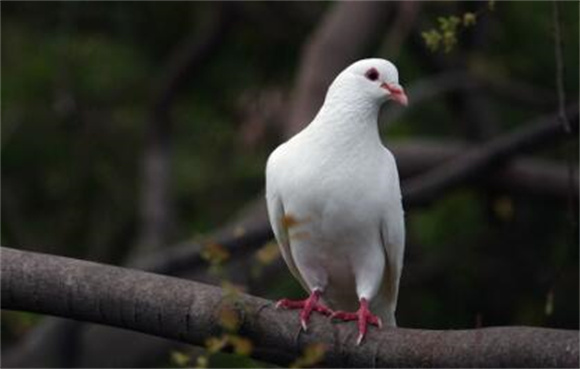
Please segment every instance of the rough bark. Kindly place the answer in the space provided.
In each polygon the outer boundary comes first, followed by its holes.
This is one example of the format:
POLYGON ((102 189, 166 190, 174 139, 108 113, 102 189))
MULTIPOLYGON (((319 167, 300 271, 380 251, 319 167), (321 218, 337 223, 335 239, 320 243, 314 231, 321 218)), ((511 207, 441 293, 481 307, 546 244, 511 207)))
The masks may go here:
MULTIPOLYGON (((3 353, 2 363, 7 367, 139 367, 166 362, 171 350, 179 349, 179 342, 109 326, 88 324, 82 322, 54 317, 48 317, 25 336, 13 347, 7 348, 3 353), (128 341, 132 342, 130 350, 119 343, 128 341), (77 342, 73 350, 70 341, 77 342)), ((220 283, 220 279, 208 271, 208 262, 201 257, 201 251, 206 243, 219 243, 231 254, 231 260, 223 268, 224 274, 232 283, 248 286, 252 294, 263 290, 263 285, 257 284, 248 272, 254 260, 253 255, 258 248, 273 237, 267 218, 263 196, 258 199, 253 201, 254 205, 245 207, 227 224, 221 227, 203 240, 196 242, 185 242, 160 250, 146 253, 130 262, 130 267, 142 270, 190 279, 216 285, 220 283)))
POLYGON ((271 301, 247 295, 241 294, 232 302, 221 289, 199 283, 134 270, 44 254, 2 248, 2 308, 29 311, 66 317, 125 328, 201 346, 208 337, 220 334, 221 330, 217 313, 225 304, 234 310, 240 321, 239 333, 251 339, 256 349, 252 355, 259 359, 285 365, 312 343, 321 342, 327 346, 322 365, 338 367, 579 367, 579 340, 577 331, 526 327, 492 327, 483 329, 438 331, 414 329, 397 329, 371 330, 364 344, 359 347, 355 347, 356 328, 354 324, 333 324, 323 317, 314 316, 308 333, 300 332, 296 312, 277 311, 271 301))

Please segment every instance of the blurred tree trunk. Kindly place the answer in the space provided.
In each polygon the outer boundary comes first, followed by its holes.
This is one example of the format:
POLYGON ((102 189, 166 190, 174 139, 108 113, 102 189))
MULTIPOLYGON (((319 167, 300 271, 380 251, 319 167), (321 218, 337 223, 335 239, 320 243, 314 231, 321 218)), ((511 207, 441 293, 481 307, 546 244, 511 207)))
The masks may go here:
POLYGON ((315 31, 306 43, 303 50, 293 96, 293 104, 288 121, 285 128, 285 136, 289 138, 303 128, 312 120, 323 101, 326 90, 333 79, 341 70, 361 57, 372 42, 377 40, 378 33, 387 25, 389 12, 397 4, 384 2, 345 2, 337 2, 326 14, 315 31))
POLYGON ((177 95, 184 86, 192 80, 195 75, 201 73, 203 68, 223 44, 224 39, 231 27, 233 20, 231 5, 224 3, 219 3, 214 18, 210 20, 205 30, 195 32, 181 42, 170 57, 154 88, 154 95, 151 114, 146 137, 145 150, 143 158, 140 211, 142 224, 136 250, 133 255, 157 249, 167 244, 169 232, 173 217, 173 206, 170 195, 172 130, 173 122, 171 116, 171 109, 177 95))

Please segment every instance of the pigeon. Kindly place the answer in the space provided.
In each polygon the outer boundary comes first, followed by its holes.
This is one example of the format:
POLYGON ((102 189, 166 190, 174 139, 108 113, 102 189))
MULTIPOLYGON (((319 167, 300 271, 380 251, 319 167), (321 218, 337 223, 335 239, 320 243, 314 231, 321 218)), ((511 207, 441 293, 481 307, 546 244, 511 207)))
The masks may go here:
POLYGON ((306 331, 311 312, 317 312, 338 320, 358 322, 357 346, 364 340, 368 325, 396 327, 395 313, 403 261, 405 238, 404 216, 398 171, 394 156, 381 142, 378 126, 378 115, 383 102, 392 101, 406 106, 408 102, 404 89, 399 83, 398 70, 390 61, 377 58, 358 60, 341 72, 330 85, 323 104, 313 121, 301 131, 273 151, 266 164, 266 197, 269 220, 283 257, 291 273, 309 294, 308 298, 301 300, 282 299, 276 304, 277 308, 300 309, 301 328, 306 331))

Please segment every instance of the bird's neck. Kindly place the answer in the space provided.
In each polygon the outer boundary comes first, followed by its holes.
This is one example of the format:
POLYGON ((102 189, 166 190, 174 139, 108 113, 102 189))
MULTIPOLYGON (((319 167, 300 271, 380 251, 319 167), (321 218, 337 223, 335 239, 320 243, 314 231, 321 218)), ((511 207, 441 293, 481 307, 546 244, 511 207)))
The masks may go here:
POLYGON ((344 145, 355 148, 361 145, 366 146, 381 144, 378 126, 378 118, 380 106, 373 102, 362 101, 353 96, 353 99, 335 98, 328 96, 312 124, 314 130, 318 131, 332 141, 337 145, 344 145))

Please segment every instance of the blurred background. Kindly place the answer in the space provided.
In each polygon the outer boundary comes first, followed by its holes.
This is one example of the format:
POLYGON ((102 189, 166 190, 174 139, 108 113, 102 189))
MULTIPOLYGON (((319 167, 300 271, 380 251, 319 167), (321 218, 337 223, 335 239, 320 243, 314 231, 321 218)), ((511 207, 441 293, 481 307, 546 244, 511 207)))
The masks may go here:
MULTIPOLYGON (((303 295, 266 235, 240 253, 210 240, 244 236, 247 230, 267 226, 263 199, 264 169, 269 152, 308 123, 322 102, 326 87, 338 72, 359 58, 374 56, 394 61, 411 102, 407 110, 386 106, 380 118, 384 143, 396 153, 404 186, 492 140, 530 128, 537 119, 558 113, 558 89, 553 2, 483 2, 386 2, 382 3, 280 2, 2 2, 1 238, 4 246, 123 265, 178 248, 205 255, 202 261, 166 272, 211 283, 231 282, 250 293, 273 299, 303 295)), ((578 210, 578 129, 573 133, 541 137, 524 151, 518 149, 435 196, 406 203, 408 241, 398 311, 398 323, 405 328, 458 329, 500 325, 523 325, 579 329, 578 210)), ((2 352, 6 366, 179 366, 175 352, 196 356, 204 352, 166 340, 118 330, 6 310, 2 314, 2 352)), ((578 2, 559 2, 564 102, 571 120, 576 119, 579 90, 578 2)), ((213 355, 209 366, 262 366, 242 357, 213 355)))

